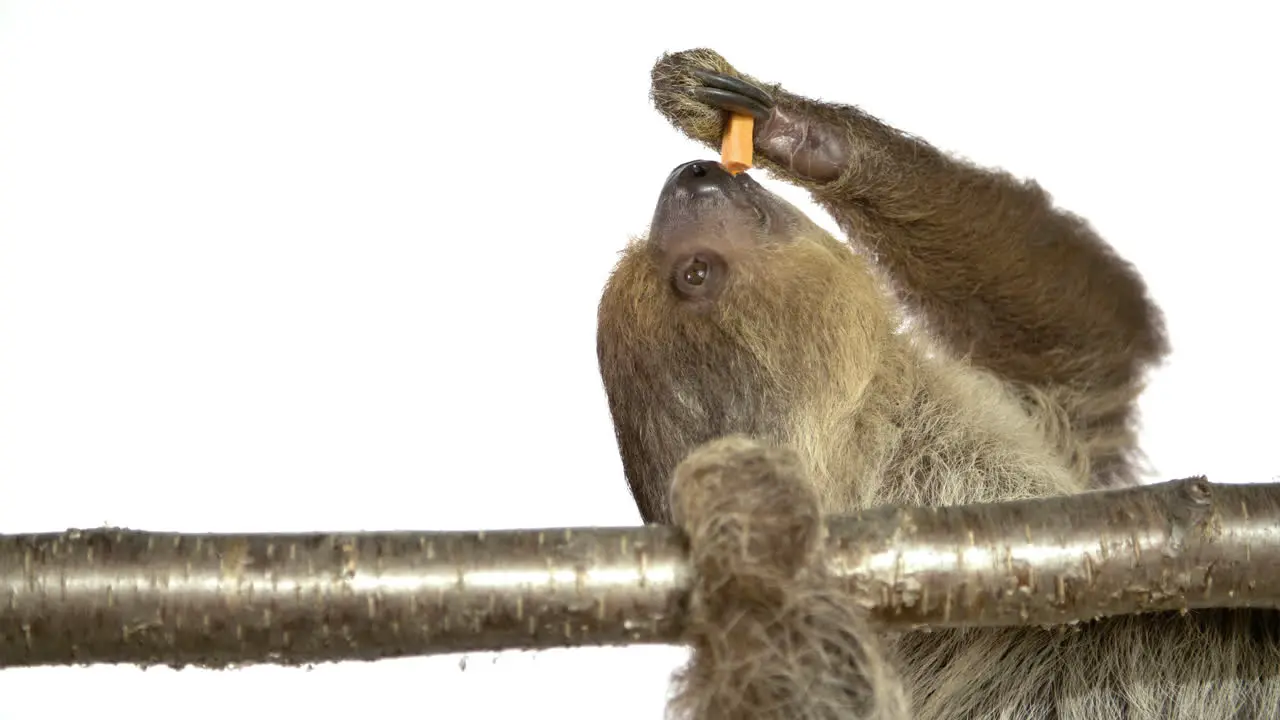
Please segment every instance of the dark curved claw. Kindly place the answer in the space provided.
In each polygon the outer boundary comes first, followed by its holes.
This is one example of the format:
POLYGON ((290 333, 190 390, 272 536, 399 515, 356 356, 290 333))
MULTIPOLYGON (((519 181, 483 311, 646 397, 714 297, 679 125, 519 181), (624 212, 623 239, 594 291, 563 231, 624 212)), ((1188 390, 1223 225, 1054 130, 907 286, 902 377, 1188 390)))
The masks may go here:
POLYGON ((736 113, 750 115, 761 121, 767 120, 774 104, 771 96, 762 89, 739 78, 719 73, 701 70, 692 70, 690 74, 703 85, 689 89, 690 94, 699 101, 720 109, 736 113))
POLYGON ((763 89, 737 77, 703 70, 693 70, 692 75, 708 87, 727 91, 745 96, 756 101, 766 107, 773 107, 773 98, 763 89))
POLYGON ((753 98, 738 93, 717 88, 697 87, 689 91, 696 99, 711 106, 737 113, 750 115, 761 121, 768 119, 771 112, 770 107, 753 98))

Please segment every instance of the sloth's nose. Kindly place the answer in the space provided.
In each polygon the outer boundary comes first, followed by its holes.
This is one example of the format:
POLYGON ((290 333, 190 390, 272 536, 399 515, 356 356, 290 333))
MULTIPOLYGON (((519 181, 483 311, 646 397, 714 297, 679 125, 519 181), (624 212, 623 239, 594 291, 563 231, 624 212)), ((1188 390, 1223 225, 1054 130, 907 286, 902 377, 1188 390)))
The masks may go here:
POLYGON ((705 160, 695 160, 676 167, 669 177, 668 184, 674 189, 693 196, 723 193, 733 177, 718 162, 705 160))

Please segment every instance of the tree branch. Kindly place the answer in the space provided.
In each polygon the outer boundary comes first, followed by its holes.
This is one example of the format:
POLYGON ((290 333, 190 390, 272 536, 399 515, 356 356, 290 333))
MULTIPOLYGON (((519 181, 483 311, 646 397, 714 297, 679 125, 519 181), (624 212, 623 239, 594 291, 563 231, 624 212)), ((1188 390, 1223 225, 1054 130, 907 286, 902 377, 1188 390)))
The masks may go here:
MULTIPOLYGON (((673 527, 653 526, 489 532, 223 535, 158 533, 105 529, 0 537, 0 667, 110 663, 222 666, 255 663, 294 664, 487 650, 680 642, 683 607, 691 584, 685 536, 673 527)), ((1225 485, 1194 478, 1135 488, 1005 503, 937 508, 876 508, 848 518, 829 518, 825 562, 878 624, 893 627, 1059 624, 1116 614, 1218 607, 1280 607, 1280 484, 1225 485)))

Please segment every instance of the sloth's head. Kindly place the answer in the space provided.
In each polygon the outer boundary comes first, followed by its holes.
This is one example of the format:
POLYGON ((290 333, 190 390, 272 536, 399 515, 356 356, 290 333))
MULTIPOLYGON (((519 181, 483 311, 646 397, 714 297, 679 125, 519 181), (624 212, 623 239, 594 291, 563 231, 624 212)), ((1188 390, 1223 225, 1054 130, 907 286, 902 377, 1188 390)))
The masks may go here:
POLYGON ((665 513, 665 486, 676 463, 697 443, 731 433, 777 438, 793 413, 816 393, 851 395, 861 391, 870 377, 885 336, 891 331, 886 301, 861 258, 785 200, 767 190, 745 173, 732 175, 716 162, 699 160, 676 166, 662 186, 648 236, 628 245, 604 290, 599 310, 597 346, 601 372, 629 480, 636 495, 659 488, 665 513))

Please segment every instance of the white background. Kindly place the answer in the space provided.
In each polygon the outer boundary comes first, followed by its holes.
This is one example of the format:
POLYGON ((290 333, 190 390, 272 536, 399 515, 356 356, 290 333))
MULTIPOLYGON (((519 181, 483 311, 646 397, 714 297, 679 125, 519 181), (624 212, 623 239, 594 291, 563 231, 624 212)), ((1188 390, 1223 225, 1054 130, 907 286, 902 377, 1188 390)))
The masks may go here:
MULTIPOLYGON (((1280 117, 1272 103, 1280 59, 1264 12, 1222 2, 1145 11, 1119 4, 922 6, 918 3, 745 4, 665 2, 573 6, 349 2, 31 2, 0 2, 0 533, 108 525, 183 531, 458 529, 637 524, 638 517, 623 481, 594 355, 595 304, 627 235, 643 233, 661 182, 675 164, 713 154, 677 134, 648 104, 648 70, 661 52, 710 45, 742 70, 800 93, 853 103, 952 152, 1038 178, 1062 205, 1084 215, 1141 270, 1167 313, 1176 352, 1145 395, 1145 439, 1155 480, 1203 472, 1219 482, 1271 481, 1277 475, 1273 257, 1280 117)), ((469 656, 464 672, 457 656, 294 669, 264 667, 232 672, 98 667, 0 671, 0 718, 455 717, 659 718, 679 649, 653 648, 469 656)), ((764 181, 834 226, 794 188, 764 181)))

